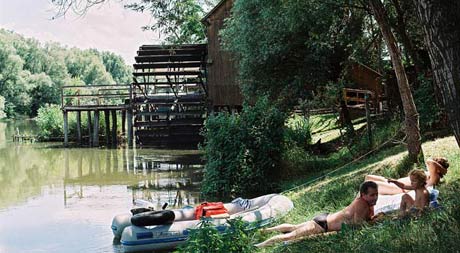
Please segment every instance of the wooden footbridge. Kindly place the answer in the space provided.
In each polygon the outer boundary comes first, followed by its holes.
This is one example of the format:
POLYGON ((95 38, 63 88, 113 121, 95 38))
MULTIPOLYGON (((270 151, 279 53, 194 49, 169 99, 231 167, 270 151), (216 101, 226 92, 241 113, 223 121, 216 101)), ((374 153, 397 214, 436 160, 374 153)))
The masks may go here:
POLYGON ((205 43, 195 45, 166 46, 152 45, 145 45, 140 47, 135 60, 132 84, 73 86, 64 86, 62 90, 62 107, 64 118, 64 143, 68 146, 69 138, 69 112, 76 112, 76 122, 75 133, 77 142, 82 143, 85 139, 90 146, 100 146, 100 112, 104 112, 105 146, 116 145, 121 137, 126 137, 128 144, 133 145, 161 147, 195 147, 202 139, 199 133, 205 119, 207 104, 206 66, 207 48, 205 43), (86 128, 87 136, 82 132, 82 112, 86 112, 86 128), (121 115, 121 131, 118 130, 119 115, 121 115))

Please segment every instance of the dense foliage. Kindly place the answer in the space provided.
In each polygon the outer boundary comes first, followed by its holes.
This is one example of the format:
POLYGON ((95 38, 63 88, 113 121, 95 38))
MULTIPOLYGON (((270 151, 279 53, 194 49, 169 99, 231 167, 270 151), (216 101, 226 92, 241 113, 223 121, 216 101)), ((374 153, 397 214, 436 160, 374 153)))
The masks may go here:
POLYGON ((227 20, 225 29, 223 33, 223 41, 225 48, 233 53, 238 61, 238 68, 244 95, 248 98, 268 92, 272 99, 280 100, 281 104, 289 106, 297 103, 299 99, 306 98, 305 88, 312 88, 336 79, 340 76, 340 63, 346 60, 351 53, 350 44, 353 38, 360 34, 360 21, 362 17, 359 11, 351 13, 344 10, 337 1, 320 1, 316 0, 302 1, 272 1, 268 3, 262 0, 248 1, 237 1, 233 4, 232 17, 227 20))
POLYGON ((254 251, 253 241, 252 238, 254 231, 250 229, 250 224, 244 222, 240 219, 228 220, 228 226, 223 233, 219 232, 212 222, 205 219, 201 221, 199 229, 190 230, 190 236, 186 244, 180 247, 177 252, 190 253, 188 252, 201 253, 249 253, 254 251))
POLYGON ((127 5, 128 8, 141 12, 148 11, 156 20, 155 24, 142 27, 145 29, 154 31, 158 31, 161 35, 165 36, 165 42, 171 44, 200 43, 205 42, 205 28, 200 19, 206 14, 198 1, 194 0, 177 0, 173 1, 169 0, 155 0, 153 1, 144 1, 127 5))
MULTIPOLYGON (((434 87, 431 79, 420 77, 419 80, 420 85, 416 91, 415 89, 414 95, 415 101, 418 111, 420 115, 420 126, 422 130, 427 130, 437 128, 436 125, 440 123, 440 120, 442 115, 442 111, 438 104, 436 99, 434 87)), ((440 124, 441 126, 445 124, 440 124)))
POLYGON ((5 98, 5 106, 4 110, 8 117, 19 115, 35 116, 41 106, 48 104, 60 104, 60 88, 64 85, 80 85, 126 83, 130 81, 130 68, 126 65, 121 57, 109 52, 100 52, 94 49, 82 50, 75 48, 69 48, 53 43, 42 44, 33 39, 29 39, 10 31, 0 29, 0 95, 5 98))
POLYGON ((284 125, 286 118, 285 114, 270 104, 267 98, 263 97, 253 106, 245 106, 241 114, 234 114, 220 113, 207 119, 204 132, 206 157, 205 176, 202 185, 202 193, 209 198, 226 199, 233 196, 255 196, 275 190, 279 178, 281 157, 283 146, 284 125))

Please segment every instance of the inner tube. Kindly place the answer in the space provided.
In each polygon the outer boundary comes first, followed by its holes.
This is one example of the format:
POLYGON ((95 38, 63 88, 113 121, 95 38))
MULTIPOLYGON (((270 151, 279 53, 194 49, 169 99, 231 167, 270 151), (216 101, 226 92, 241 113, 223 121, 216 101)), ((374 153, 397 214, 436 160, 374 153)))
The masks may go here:
POLYGON ((135 215, 131 217, 131 222, 133 225, 140 226, 148 226, 157 225, 172 224, 175 218, 175 215, 173 211, 169 210, 162 210, 160 211, 153 211, 140 213, 135 215))
POLYGON ((138 207, 140 208, 134 208, 130 210, 133 215, 135 215, 141 213, 153 211, 155 210, 151 207, 146 207, 148 208, 142 207, 138 207))

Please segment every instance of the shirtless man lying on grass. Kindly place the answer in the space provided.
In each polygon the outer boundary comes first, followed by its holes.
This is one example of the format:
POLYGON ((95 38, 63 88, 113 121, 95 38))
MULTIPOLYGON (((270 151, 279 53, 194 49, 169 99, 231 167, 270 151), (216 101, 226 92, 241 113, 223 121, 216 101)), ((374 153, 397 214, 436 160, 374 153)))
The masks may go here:
POLYGON ((358 225, 364 222, 373 220, 375 217, 373 211, 373 207, 378 199, 378 187, 376 183, 371 181, 368 181, 361 184, 360 189, 360 197, 356 198, 349 206, 342 210, 332 214, 325 213, 317 216, 311 220, 297 225, 283 224, 270 228, 265 229, 266 232, 275 231, 281 232, 285 234, 275 236, 261 243, 254 245, 257 247, 263 247, 268 246, 277 242, 295 240, 307 236, 333 231, 340 231, 343 223, 353 225, 358 225))

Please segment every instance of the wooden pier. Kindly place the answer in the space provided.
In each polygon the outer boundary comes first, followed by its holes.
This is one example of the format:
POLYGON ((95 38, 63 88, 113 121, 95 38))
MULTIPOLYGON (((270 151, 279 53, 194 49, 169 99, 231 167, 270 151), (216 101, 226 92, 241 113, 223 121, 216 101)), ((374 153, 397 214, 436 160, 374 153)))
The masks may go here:
POLYGON ((64 122, 64 145, 68 147, 69 133, 69 113, 76 113, 76 139, 79 144, 83 144, 82 113, 86 112, 86 117, 87 145, 96 147, 100 145, 100 122, 101 112, 104 113, 105 125, 105 146, 116 146, 118 142, 118 134, 126 135, 126 129, 128 143, 132 144, 133 137, 132 128, 132 112, 130 104, 131 90, 131 85, 125 85, 116 84, 112 85, 98 85, 76 86, 65 86, 62 88, 61 101, 61 107, 63 112, 64 122), (121 131, 118 130, 118 115, 121 115, 121 131))
POLYGON ((62 108, 64 120, 64 143, 67 147, 69 140, 69 113, 76 113, 76 140, 81 145, 85 139, 89 146, 100 146, 100 136, 105 136, 105 146, 115 146, 120 135, 125 136, 129 146, 136 145, 147 147, 196 148, 198 143, 202 141, 200 133, 207 115, 208 101, 207 72, 206 68, 207 60, 207 44, 194 44, 192 45, 144 45, 140 47, 135 60, 132 84, 69 86, 62 87, 62 108), (105 133, 100 134, 102 113, 104 117, 104 125, 105 133), (83 112, 86 112, 86 129, 82 129, 83 112), (121 115, 121 133, 118 129, 118 115, 121 115))
POLYGON ((26 135, 17 134, 13 135, 13 142, 28 142, 32 143, 36 141, 37 140, 37 136, 35 135, 26 135))

